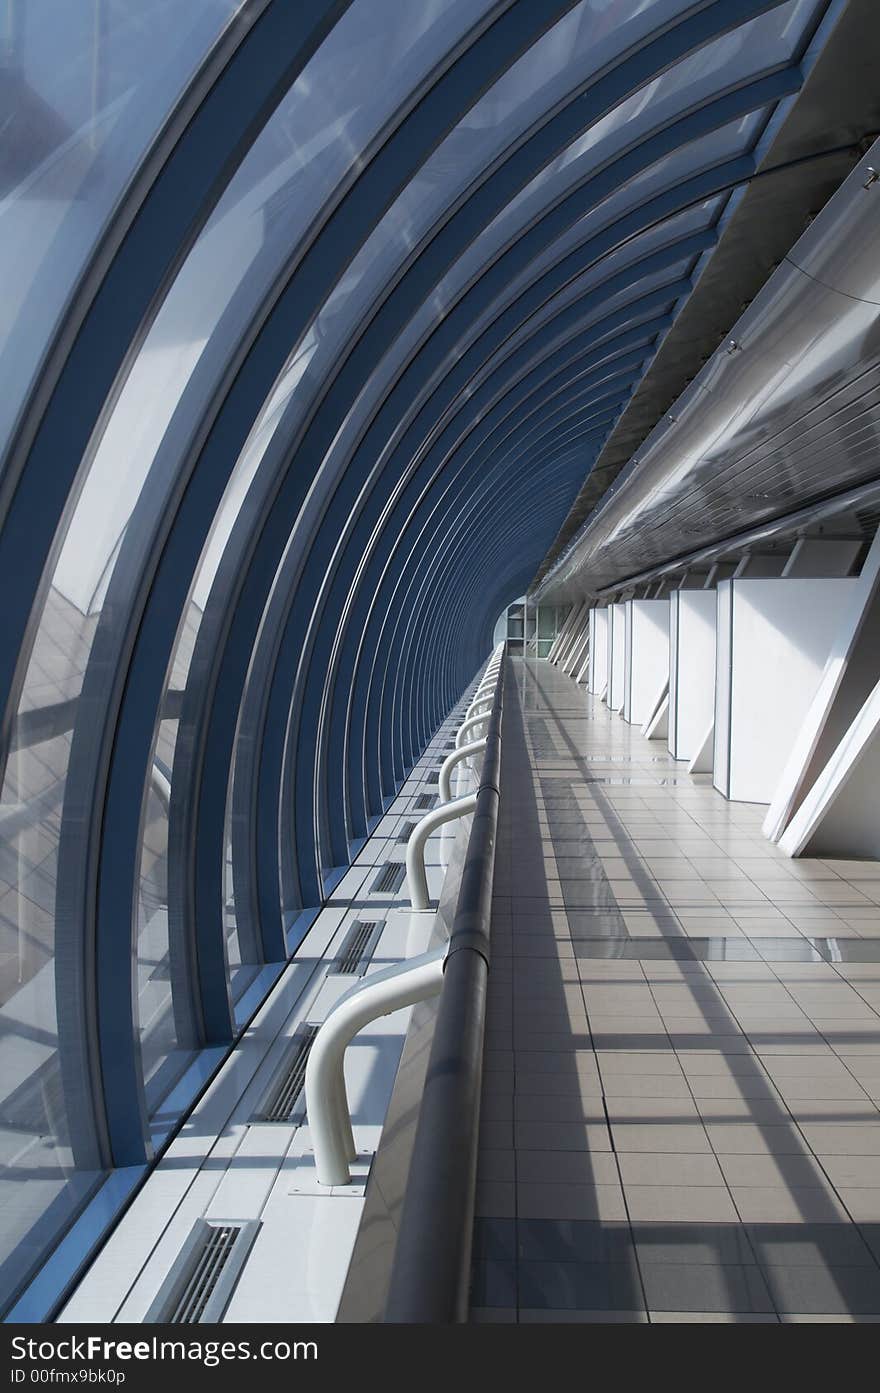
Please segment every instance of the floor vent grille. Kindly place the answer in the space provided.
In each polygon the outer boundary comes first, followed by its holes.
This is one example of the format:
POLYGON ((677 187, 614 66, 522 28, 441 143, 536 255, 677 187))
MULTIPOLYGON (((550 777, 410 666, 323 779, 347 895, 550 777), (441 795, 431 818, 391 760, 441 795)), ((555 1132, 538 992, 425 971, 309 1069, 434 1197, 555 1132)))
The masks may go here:
POLYGON ((435 805, 435 795, 423 794, 417 797, 415 804, 416 810, 424 810, 433 809, 435 805))
POLYGON ((439 770, 433 770, 427 772, 425 775, 425 782, 432 784, 437 784, 439 781, 439 770))
POLYGON ((386 862, 380 869, 371 887, 371 892, 385 894, 398 892, 402 888, 406 872, 404 863, 386 862))
POLYGON ((259 1227, 259 1221, 211 1221, 200 1219, 191 1232, 145 1318, 147 1323, 180 1324, 215 1323, 222 1317, 259 1227))
POLYGON ((259 1111, 254 1116, 254 1121, 273 1123, 289 1123, 302 1113, 304 1106, 303 1092, 306 1068, 311 1048, 320 1027, 316 1024, 306 1024, 298 1030, 293 1039, 291 1051, 280 1075, 273 1083, 259 1111))
POLYGON ((373 955, 385 921, 355 921, 350 928, 335 959, 329 975, 363 975, 373 955))
POLYGON ((410 837, 417 824, 413 821, 409 821, 403 825, 398 834, 396 839, 399 844, 404 844, 408 843, 410 837))

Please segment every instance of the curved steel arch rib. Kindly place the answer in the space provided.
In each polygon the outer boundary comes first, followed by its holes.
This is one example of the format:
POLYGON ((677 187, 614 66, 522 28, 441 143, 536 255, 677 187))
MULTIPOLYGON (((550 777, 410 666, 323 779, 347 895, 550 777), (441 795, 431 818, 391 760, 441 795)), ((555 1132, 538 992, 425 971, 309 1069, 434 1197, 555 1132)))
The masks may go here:
MULTIPOLYGON (((74 738, 79 805, 63 826, 58 881, 72 922, 84 925, 88 945, 95 922, 93 946, 84 952, 86 977, 97 972, 97 992, 86 1003, 85 1020, 72 1023, 97 1041, 96 1072, 102 1080, 109 1151, 119 1164, 144 1157, 144 1106, 136 1042, 126 1051, 119 1042, 131 1034, 130 1005, 111 984, 127 977, 131 948, 117 926, 129 921, 138 872, 139 807, 164 671, 196 565, 239 447, 231 442, 230 407, 240 443, 291 345, 291 311, 307 322, 355 251, 401 186, 485 88, 576 0, 554 0, 537 11, 521 4, 503 5, 493 25, 434 73, 418 104, 395 127, 339 204, 335 204, 297 262, 294 278, 279 281, 274 305, 239 369, 231 394, 227 391, 232 345, 227 343, 225 361, 217 361, 219 399, 213 399, 214 431, 205 439, 207 423, 198 424, 186 448, 179 429, 190 408, 183 400, 167 434, 159 471, 174 480, 175 494, 157 517, 154 499, 144 499, 143 518, 133 517, 111 585, 124 593, 129 622, 123 631, 99 636, 84 684, 84 705, 95 717, 74 738), (221 474, 211 443, 227 462, 221 474), (107 689, 106 672, 117 674, 112 691, 107 689), (189 476, 198 447, 199 469, 189 476), (97 998, 108 1003, 97 1013, 97 998)), ((232 1031, 224 945, 215 919, 197 929, 188 914, 183 960, 191 964, 192 994, 204 1041, 230 1039, 232 1031)), ((172 792, 172 818, 178 803, 172 792)))
MULTIPOLYGON (((751 109, 752 105, 765 103, 772 94, 779 95, 797 85, 799 78, 795 71, 786 70, 765 81, 765 85, 754 84, 746 109, 751 109)), ((236 614, 243 617, 242 622, 254 622, 247 617, 260 612, 260 603, 248 591, 248 586, 257 583, 252 573, 248 573, 244 579, 242 592, 237 603, 236 614)), ((246 664, 251 642, 241 640, 238 646, 237 666, 240 674, 246 664)), ((717 110, 718 119, 729 119, 732 107, 728 105, 717 110)), ((262 583, 264 594, 267 590, 275 570, 267 565, 268 576, 262 583)), ((279 539, 276 548, 289 531, 289 522, 278 528, 279 539)), ((311 475, 310 470, 305 467, 303 478, 297 481, 301 490, 311 475)), ((298 469, 303 467, 302 441, 296 455, 298 469)), ((314 455, 322 458, 324 446, 313 446, 314 455)), ((202 696, 206 699, 210 692, 210 685, 202 687, 202 696)), ((211 853, 216 863, 216 837, 211 844, 214 849, 211 853)), ((435 267, 431 274, 436 279, 439 270, 435 267)), ((216 812, 217 802, 212 799, 210 804, 216 812)), ((692 128, 685 133, 692 137, 694 133, 692 128)), ((207 846, 204 838, 199 839, 207 846)), ((388 332, 385 326, 383 333, 388 332)))
MULTIPOLYGON (((75 755, 87 816, 68 820, 63 843, 64 894, 73 918, 87 923, 96 904, 99 993, 103 998, 122 968, 118 931, 136 884, 139 823, 134 814, 137 771, 145 771, 158 701, 156 674, 170 654, 174 616, 179 615, 208 527, 249 427, 291 344, 291 311, 304 325, 311 305, 318 305, 394 192, 468 102, 464 72, 472 73, 471 99, 488 84, 492 60, 503 66, 497 42, 504 23, 513 37, 509 52, 520 51, 528 23, 521 9, 507 11, 491 30, 492 42, 475 43, 437 83, 386 144, 330 218, 279 295, 229 390, 214 404, 208 436, 200 425, 198 462, 191 456, 188 473, 179 469, 178 421, 168 438, 168 468, 174 463, 178 493, 164 523, 135 537, 133 565, 140 601, 129 596, 131 622, 116 644, 95 644, 102 662, 119 676, 113 692, 95 691, 95 726, 105 737, 75 755)), ((433 285, 439 267, 431 266, 442 234, 448 263, 488 217, 528 180, 530 167, 539 167, 565 144, 566 130, 578 129, 654 73, 755 13, 776 7, 771 1, 737 0, 736 5, 709 4, 622 59, 615 69, 589 85, 590 101, 581 95, 549 120, 456 211, 415 266, 420 273, 394 301, 402 323, 417 292, 419 277, 433 285)), ((217 944, 216 917, 199 905, 203 887, 210 886, 212 907, 216 905, 223 827, 216 827, 222 800, 215 798, 210 780, 219 774, 221 762, 203 757, 196 768, 203 774, 199 847, 186 866, 175 865, 175 884, 194 885, 195 907, 186 912, 194 995, 201 1009, 204 1039, 229 1038, 229 1007, 222 950, 217 944)), ((141 1156, 142 1116, 137 1106, 137 1065, 133 1054, 126 1065, 115 1045, 122 1023, 108 1007, 97 1022, 102 1077, 117 1140, 111 1146, 114 1156, 141 1156)), ((363 364, 346 362, 354 379, 367 367, 371 351, 363 338, 358 346, 363 364)), ((187 827, 175 843, 192 852, 187 827)), ((545 28, 549 13, 545 5, 540 16, 545 28)), ((532 35, 540 27, 532 15, 532 35)), ((178 801, 172 794, 172 818, 178 801)))

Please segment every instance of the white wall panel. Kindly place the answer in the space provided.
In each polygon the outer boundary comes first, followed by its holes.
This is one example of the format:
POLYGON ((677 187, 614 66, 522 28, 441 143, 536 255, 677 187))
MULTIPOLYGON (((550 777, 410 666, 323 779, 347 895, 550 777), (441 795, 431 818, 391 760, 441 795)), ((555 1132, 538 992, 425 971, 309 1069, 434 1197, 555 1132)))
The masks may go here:
POLYGON ((670 619, 670 703, 668 748, 674 758, 690 761, 697 752, 713 718, 715 694, 715 676, 717 600, 715 591, 678 590, 671 596, 670 619))
POLYGON ((662 688, 668 679, 669 665, 669 617, 670 603, 668 599, 627 601, 627 637, 625 659, 624 700, 623 708, 624 720, 642 726, 654 712, 662 688))
POLYGON ((716 717, 715 784, 733 800, 770 803, 793 745, 819 685, 835 633, 855 584, 853 580, 745 579, 732 580, 719 588, 718 619, 718 688, 715 713, 726 708, 730 766, 722 772, 724 730, 719 730, 716 717), (726 604, 730 604, 729 672, 723 672, 723 644, 728 635, 722 620, 726 604))
POLYGON ((591 694, 600 695, 606 686, 608 678, 608 609, 604 607, 592 608, 590 615, 591 643, 590 649, 588 689, 591 694))
POLYGON ((623 706, 625 675, 626 629, 626 603, 615 603, 609 607, 610 620, 609 633, 609 677, 607 703, 612 711, 620 711, 623 706))

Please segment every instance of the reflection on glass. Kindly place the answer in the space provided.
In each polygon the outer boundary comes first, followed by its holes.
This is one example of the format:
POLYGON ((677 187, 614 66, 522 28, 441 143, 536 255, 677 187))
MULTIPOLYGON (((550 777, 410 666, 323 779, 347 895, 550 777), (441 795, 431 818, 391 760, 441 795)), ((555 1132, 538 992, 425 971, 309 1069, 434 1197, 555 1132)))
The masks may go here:
POLYGON ((5 0, 0 11, 0 108, 3 130, 0 158, 0 367, 0 446, 1 450, 56 321, 107 220, 142 157, 190 76, 242 2, 237 0, 115 0, 5 0))
POLYGON ((56 935, 55 896, 58 839, 72 719, 71 700, 78 688, 77 675, 84 659, 79 612, 65 595, 52 591, 44 615, 44 638, 30 663, 25 700, 14 728, 0 807, 0 1110, 0 1299, 4 1302, 28 1276, 58 1227, 73 1216, 101 1178, 97 1141, 92 1124, 92 1102, 83 1076, 77 1037, 62 1033, 54 954, 77 952, 63 924, 56 935))

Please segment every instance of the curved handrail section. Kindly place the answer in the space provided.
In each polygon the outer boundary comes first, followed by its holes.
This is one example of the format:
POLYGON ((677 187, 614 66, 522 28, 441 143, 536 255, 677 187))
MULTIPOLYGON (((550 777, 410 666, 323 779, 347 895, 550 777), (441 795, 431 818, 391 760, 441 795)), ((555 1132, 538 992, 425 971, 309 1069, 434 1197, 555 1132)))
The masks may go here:
POLYGON ((451 774, 456 765, 474 755, 484 752, 486 748, 486 739, 480 739, 456 748, 446 759, 441 768, 439 775, 438 785, 441 802, 446 803, 451 800, 451 774))
POLYGON ((313 1144, 318 1182, 323 1186, 345 1185, 350 1182, 350 1164, 356 1154, 344 1079, 344 1057, 346 1048, 355 1035, 374 1020, 436 995, 441 990, 447 945, 439 949, 373 973, 339 1000, 322 1024, 313 1042, 306 1065, 305 1086, 307 1115, 313 1144))
POLYGON ((444 975, 395 1250, 384 1319, 388 1323, 458 1324, 466 1320, 473 1227, 485 1015, 489 967, 491 907, 500 788, 501 736, 504 676, 504 649, 499 658, 475 810, 444 968, 444 975))
POLYGON ((456 736, 456 747, 459 748, 466 742, 466 737, 478 727, 486 723, 489 715, 489 712, 479 712, 466 718, 460 727, 456 736))
POLYGON ((430 904, 424 855, 428 838, 438 827, 467 815, 476 810, 478 794, 472 793, 441 804, 429 812, 418 822, 410 835, 406 850, 406 873, 412 908, 420 911, 428 909, 430 904))
MULTIPOLYGON (((446 944, 442 948, 372 973, 338 1001, 321 1025, 311 1047, 305 1073, 306 1108, 312 1139, 318 1184, 329 1187, 350 1183, 350 1165, 356 1153, 344 1078, 345 1049, 357 1033, 373 1021, 396 1010, 419 1003, 440 992, 447 952, 446 944)), ((437 827, 476 811, 481 790, 456 799, 448 799, 449 771, 456 760, 487 747, 487 741, 481 741, 453 755, 441 769, 441 787, 444 772, 447 800, 424 816, 415 826, 407 843, 406 864, 412 909, 422 912, 430 907, 424 855, 427 839, 437 827)), ((497 658, 491 665, 497 673, 497 658)))

